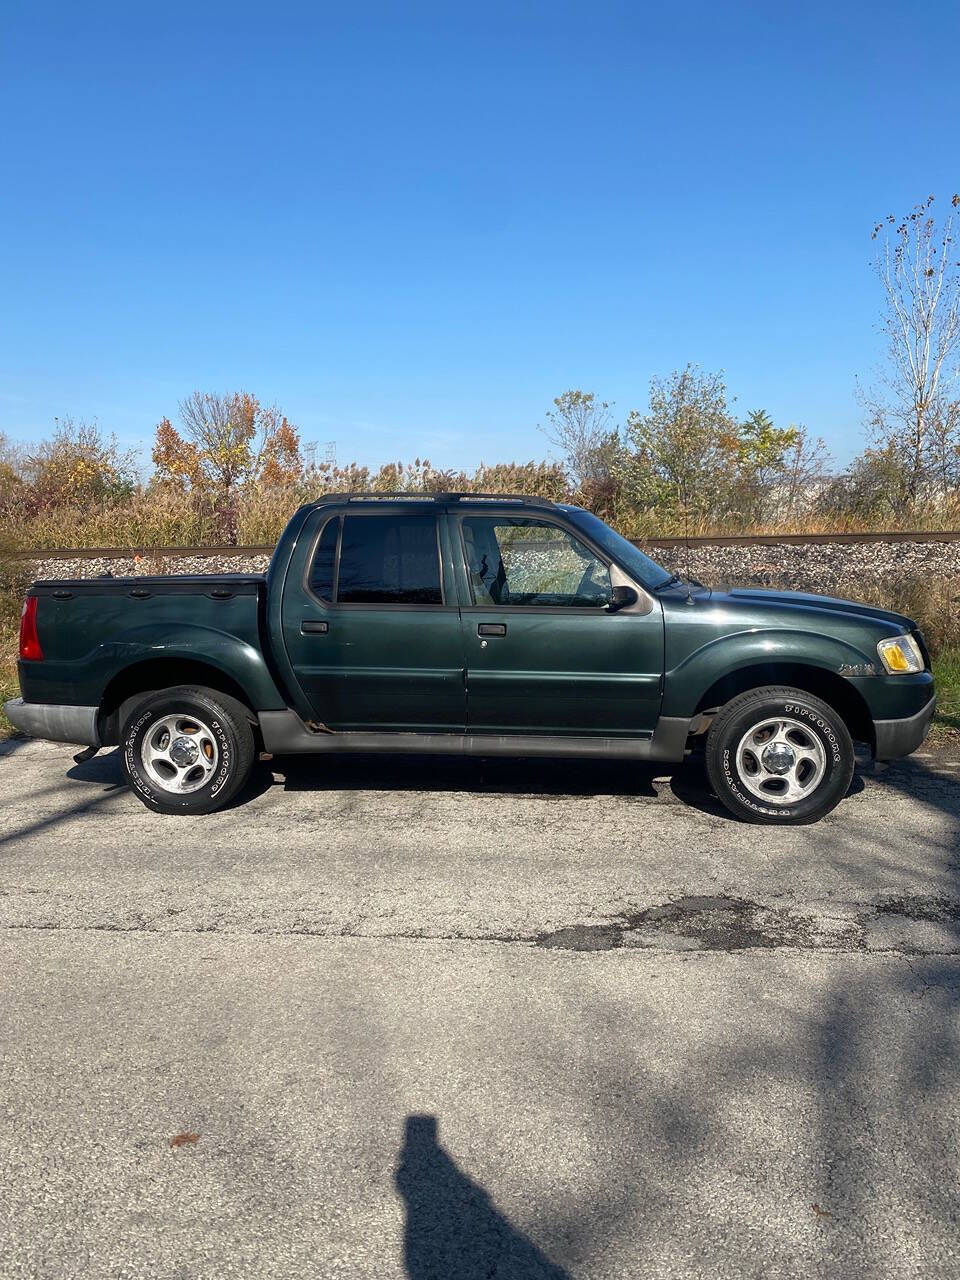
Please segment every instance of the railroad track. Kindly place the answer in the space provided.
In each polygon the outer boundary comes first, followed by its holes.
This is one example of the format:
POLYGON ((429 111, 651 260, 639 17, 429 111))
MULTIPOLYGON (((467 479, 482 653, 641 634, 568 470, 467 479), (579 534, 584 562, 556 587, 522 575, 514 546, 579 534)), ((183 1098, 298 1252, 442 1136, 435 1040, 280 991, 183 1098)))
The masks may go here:
MULTIPOLYGON (((633 540, 637 546, 652 549, 667 549, 689 547, 756 547, 768 545, 827 545, 831 544, 955 542, 960 540, 960 530, 934 532, 925 531, 811 534, 722 535, 656 538, 633 540)), ((270 556, 275 548, 273 544, 240 546, 227 544, 207 547, 166 546, 162 547, 56 548, 14 552, 12 558, 25 560, 54 559, 89 560, 140 556, 153 559, 178 557, 207 558, 270 556)))

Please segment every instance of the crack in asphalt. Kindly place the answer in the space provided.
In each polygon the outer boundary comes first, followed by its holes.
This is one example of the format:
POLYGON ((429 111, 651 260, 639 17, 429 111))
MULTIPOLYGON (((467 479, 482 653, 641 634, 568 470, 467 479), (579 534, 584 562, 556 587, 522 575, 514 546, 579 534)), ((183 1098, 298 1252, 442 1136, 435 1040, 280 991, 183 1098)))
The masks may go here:
POLYGON ((9 922, 0 927, 3 931, 29 931, 171 935, 216 934, 227 937, 306 937, 322 940, 338 940, 491 943, 590 953, 623 950, 662 952, 822 951, 849 953, 950 956, 960 954, 960 902, 943 897, 886 896, 871 904, 851 904, 848 914, 819 915, 783 906, 772 906, 725 895, 687 895, 594 923, 574 923, 551 930, 528 934, 503 932, 433 933, 418 929, 373 932, 354 926, 336 927, 298 923, 285 928, 253 928, 222 921, 161 926, 137 911, 125 920, 71 925, 52 920, 9 922), (923 926, 935 927, 924 936, 923 926), (891 927, 901 935, 889 937, 891 927))

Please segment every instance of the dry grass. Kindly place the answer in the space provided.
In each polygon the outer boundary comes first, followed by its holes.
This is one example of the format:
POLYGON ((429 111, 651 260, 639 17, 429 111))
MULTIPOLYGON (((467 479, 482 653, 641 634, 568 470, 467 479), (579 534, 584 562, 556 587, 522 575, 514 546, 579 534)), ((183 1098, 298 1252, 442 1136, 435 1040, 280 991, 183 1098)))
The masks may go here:
POLYGON ((923 632, 932 655, 954 650, 960 651, 960 577, 943 578, 928 573, 914 572, 880 580, 864 577, 840 584, 839 594, 880 607, 897 611, 914 620, 923 632))
MULTIPOLYGON (((169 488, 136 491, 122 501, 55 506, 33 515, 7 511, 0 528, 0 539, 10 546, 40 550, 63 547, 147 548, 161 546, 201 546, 233 541, 241 545, 274 544, 297 506, 320 495, 307 485, 275 489, 252 489, 237 502, 228 521, 210 503, 169 488)), ((936 532, 960 529, 960 504, 946 502, 904 513, 902 520, 861 521, 849 516, 810 513, 801 517, 746 526, 742 521, 685 522, 681 517, 658 510, 631 509, 620 512, 609 520, 626 536, 638 538, 751 534, 805 534, 921 531, 936 532)))

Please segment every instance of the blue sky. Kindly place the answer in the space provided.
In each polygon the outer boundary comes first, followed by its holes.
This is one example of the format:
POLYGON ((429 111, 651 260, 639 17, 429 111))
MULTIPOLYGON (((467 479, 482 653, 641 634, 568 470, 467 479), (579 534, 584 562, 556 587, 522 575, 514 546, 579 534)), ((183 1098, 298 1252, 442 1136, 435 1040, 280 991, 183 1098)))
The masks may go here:
POLYGON ((192 390, 247 389, 282 406, 310 441, 336 440, 338 459, 370 463, 425 454, 439 467, 544 455, 549 448, 536 426, 564 388, 594 389, 625 412, 645 404, 649 378, 690 361, 725 372, 738 409, 766 408, 780 424, 803 422, 843 460, 861 443, 855 376, 869 376, 881 354, 876 325, 880 294, 869 267, 872 223, 934 192, 944 207, 960 182, 955 58, 960 42, 960 9, 954 3, 789 5, 553 3, 413 4, 17 4, 0 2, 0 432, 25 441, 49 432, 57 415, 94 419, 128 445, 148 448, 154 424, 192 390))

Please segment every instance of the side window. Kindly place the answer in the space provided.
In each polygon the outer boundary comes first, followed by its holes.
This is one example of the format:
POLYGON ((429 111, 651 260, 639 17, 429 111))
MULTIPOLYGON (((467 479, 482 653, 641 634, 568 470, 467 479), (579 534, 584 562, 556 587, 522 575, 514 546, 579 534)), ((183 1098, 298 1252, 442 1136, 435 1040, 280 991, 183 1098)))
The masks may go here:
POLYGON ((322 599, 329 602, 333 600, 334 574, 337 543, 340 521, 336 516, 327 521, 317 545, 311 570, 309 582, 311 591, 322 599))
POLYGON ((348 515, 344 516, 336 591, 337 603, 442 604, 440 565, 436 518, 433 514, 348 515))
POLYGON ((557 525, 532 519, 496 517, 465 517, 462 523, 468 571, 476 604, 500 606, 539 605, 547 607, 601 608, 609 603, 612 595, 609 569, 583 543, 557 525))

